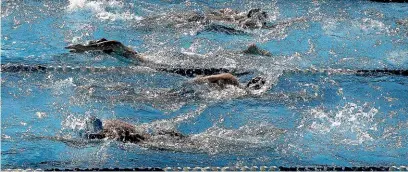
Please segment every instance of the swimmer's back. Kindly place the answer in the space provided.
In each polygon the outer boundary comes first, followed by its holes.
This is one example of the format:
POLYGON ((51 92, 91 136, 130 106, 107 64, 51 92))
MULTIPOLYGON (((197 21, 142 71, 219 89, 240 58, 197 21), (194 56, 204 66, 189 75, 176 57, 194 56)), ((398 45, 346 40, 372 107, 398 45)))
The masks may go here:
POLYGON ((236 77, 229 73, 224 73, 220 74, 214 75, 209 76, 199 77, 195 79, 194 78, 194 82, 199 83, 212 83, 220 85, 218 86, 230 85, 239 86, 239 83, 236 77))
POLYGON ((147 133, 143 133, 139 131, 136 130, 136 127, 128 123, 118 120, 105 120, 103 126, 103 132, 106 138, 115 139, 119 141, 129 142, 133 142, 135 143, 146 140, 149 137, 147 133))

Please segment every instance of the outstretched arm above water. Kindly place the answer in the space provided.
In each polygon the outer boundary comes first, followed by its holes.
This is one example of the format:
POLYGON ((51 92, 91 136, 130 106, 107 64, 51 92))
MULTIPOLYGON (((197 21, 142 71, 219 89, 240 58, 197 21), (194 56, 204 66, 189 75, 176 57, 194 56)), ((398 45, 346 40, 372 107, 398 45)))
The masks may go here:
POLYGON ((69 49, 70 49, 70 52, 74 52, 79 53, 89 51, 102 51, 109 54, 112 53, 119 55, 131 60, 137 60, 141 62, 145 62, 146 61, 144 57, 140 54, 128 47, 122 44, 121 42, 112 40, 108 40, 104 38, 102 38, 102 39, 94 41, 90 41, 89 44, 85 45, 81 44, 70 45, 64 48, 69 49))

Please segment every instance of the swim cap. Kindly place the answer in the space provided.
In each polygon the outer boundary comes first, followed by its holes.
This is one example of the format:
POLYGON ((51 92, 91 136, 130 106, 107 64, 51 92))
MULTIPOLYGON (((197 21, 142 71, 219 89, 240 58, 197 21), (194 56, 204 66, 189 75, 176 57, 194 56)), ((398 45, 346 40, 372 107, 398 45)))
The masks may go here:
POLYGON ((81 137, 86 138, 90 138, 88 137, 92 134, 98 134, 103 131, 102 121, 99 119, 93 116, 92 116, 85 118, 85 124, 83 129, 80 133, 81 137))

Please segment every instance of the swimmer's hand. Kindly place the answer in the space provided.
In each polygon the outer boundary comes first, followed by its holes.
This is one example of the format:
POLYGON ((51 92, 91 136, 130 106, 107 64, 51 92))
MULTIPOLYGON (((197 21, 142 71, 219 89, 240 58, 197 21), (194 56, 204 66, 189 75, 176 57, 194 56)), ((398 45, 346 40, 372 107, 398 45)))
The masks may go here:
POLYGON ((242 52, 245 54, 259 55, 262 56, 269 56, 269 57, 273 55, 269 52, 265 50, 261 49, 255 44, 250 44, 252 45, 249 45, 247 49, 242 52))
POLYGON ((81 44, 73 44, 75 45, 70 45, 66 47, 65 48, 65 49, 69 49, 70 52, 75 53, 81 53, 86 51, 86 46, 85 46, 81 44))

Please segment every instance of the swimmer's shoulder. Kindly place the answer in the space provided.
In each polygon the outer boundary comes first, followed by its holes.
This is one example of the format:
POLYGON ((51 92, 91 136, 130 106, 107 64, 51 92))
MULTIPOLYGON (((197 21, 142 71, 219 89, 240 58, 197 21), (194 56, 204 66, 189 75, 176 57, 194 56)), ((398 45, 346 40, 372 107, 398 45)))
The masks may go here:
POLYGON ((227 79, 229 80, 234 79, 235 81, 236 77, 235 76, 229 73, 221 73, 223 74, 219 74, 210 76, 210 78, 219 79, 227 79))
POLYGON ((125 129, 134 130, 135 128, 135 126, 129 123, 123 122, 125 121, 117 120, 105 120, 103 123, 104 128, 121 128, 125 129))
POLYGON ((197 77, 192 81, 195 83, 205 83, 209 82, 210 83, 214 83, 220 81, 221 81, 232 84, 233 85, 239 85, 238 79, 233 75, 229 73, 223 73, 221 74, 212 75, 208 76, 203 76, 197 77))

